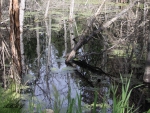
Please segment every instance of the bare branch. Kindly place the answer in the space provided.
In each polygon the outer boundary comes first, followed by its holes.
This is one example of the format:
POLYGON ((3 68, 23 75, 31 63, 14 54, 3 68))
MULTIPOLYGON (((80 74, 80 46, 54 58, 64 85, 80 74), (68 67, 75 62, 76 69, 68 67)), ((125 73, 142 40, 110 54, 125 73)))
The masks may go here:
POLYGON ((122 11, 109 21, 104 24, 103 23, 103 28, 107 28, 114 22, 119 18, 121 17, 135 5, 135 3, 139 2, 139 0, 135 0, 134 2, 130 4, 127 8, 122 11))

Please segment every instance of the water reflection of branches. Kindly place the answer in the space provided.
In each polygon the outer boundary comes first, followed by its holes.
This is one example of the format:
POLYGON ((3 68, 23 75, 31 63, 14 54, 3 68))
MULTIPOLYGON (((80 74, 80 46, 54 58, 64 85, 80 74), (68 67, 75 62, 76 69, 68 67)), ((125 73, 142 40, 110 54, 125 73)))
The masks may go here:
POLYGON ((43 94, 40 95, 45 95, 43 101, 45 99, 46 101, 48 98, 49 102, 50 106, 51 105, 51 101, 55 101, 50 97, 52 96, 38 85, 40 84, 36 84, 41 90, 42 92, 43 90, 43 94), (47 99, 46 98, 47 96, 47 99))

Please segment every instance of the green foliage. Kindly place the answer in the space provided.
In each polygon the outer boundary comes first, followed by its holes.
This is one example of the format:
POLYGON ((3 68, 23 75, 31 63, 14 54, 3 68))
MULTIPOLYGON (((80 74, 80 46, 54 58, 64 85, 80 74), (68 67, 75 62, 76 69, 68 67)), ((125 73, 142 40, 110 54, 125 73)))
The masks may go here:
POLYGON ((67 113, 73 113, 74 109, 73 110, 75 102, 75 101, 76 100, 72 99, 70 101, 70 105, 69 103, 67 113))
MULTIPOLYGON (((89 10, 86 11, 81 13, 82 16, 84 17, 88 17, 92 15, 92 12, 89 10)), ((79 12, 79 14, 80 14, 80 13, 79 12)))
POLYGON ((96 113, 96 107, 98 95, 98 94, 95 90, 95 94, 94 103, 93 113, 96 113))
POLYGON ((59 9, 56 9, 52 11, 51 14, 54 15, 58 15, 63 16, 63 11, 59 9))
POLYGON ((54 101, 53 105, 54 113, 82 113, 83 109, 82 106, 81 93, 79 96, 77 92, 77 97, 75 98, 71 98, 71 88, 68 92, 68 94, 66 98, 62 99, 61 99, 58 91, 54 85, 53 84, 53 89, 54 101), (67 108, 63 106, 63 102, 66 100, 68 100, 68 104, 67 108))
POLYGON ((112 54, 114 55, 121 56, 125 56, 125 50, 123 50, 115 49, 115 51, 114 49, 112 54))
POLYGON ((21 108, 20 110, 21 107, 21 103, 20 100, 19 96, 20 97, 18 93, 14 91, 16 90, 13 89, 15 89, 13 84, 12 83, 11 87, 10 87, 6 90, 4 90, 1 86, 0 89, 0 101, 1 99, 0 104, 0 113, 20 113, 21 112, 21 108))
POLYGON ((43 111, 43 107, 42 104, 43 106, 42 102, 39 101, 36 97, 32 96, 31 97, 29 100, 29 104, 28 109, 23 110, 23 113, 27 113, 25 112, 30 113, 45 113, 44 109, 43 111))
POLYGON ((149 110, 145 113, 150 113, 150 108, 149 110))
MULTIPOLYGON (((113 109, 112 107, 113 113, 132 113, 134 112, 134 108, 133 104, 132 106, 129 106, 129 100, 131 93, 133 89, 134 88, 130 89, 130 82, 131 78, 128 79, 128 78, 123 79, 121 75, 121 80, 122 84, 121 89, 121 95, 116 96, 118 95, 117 94, 118 86, 114 85, 111 86, 111 90, 113 94, 113 109)), ((140 86, 141 85, 134 87, 135 88, 140 86)))
POLYGON ((33 12, 28 11, 28 13, 26 10, 25 15, 25 17, 29 17, 34 16, 38 14, 38 12, 35 12, 31 11, 33 12))
MULTIPOLYGON (((111 89, 113 96, 113 102, 112 113, 132 113, 134 112, 133 105, 131 106, 129 106, 129 98, 133 89, 134 88, 130 89, 130 82, 131 78, 123 78, 121 75, 121 84, 122 82, 121 89, 121 94, 119 95, 117 94, 118 86, 114 84, 115 85, 111 85, 111 89)), ((86 105, 82 105, 82 98, 80 93, 80 96, 77 92, 77 97, 75 98, 71 98, 71 89, 69 90, 67 98, 63 99, 62 100, 58 90, 57 89, 53 84, 53 92, 54 98, 53 109, 55 113, 60 113, 66 108, 63 108, 63 103, 65 99, 68 99, 68 103, 67 110, 64 110, 64 113, 82 113, 84 110, 84 106, 86 105)), ((0 102, 0 113, 19 113, 21 112, 19 104, 20 96, 21 95, 13 91, 15 91, 15 84, 11 84, 11 86, 6 90, 4 90, 1 86, 0 89, 0 100, 3 100, 1 101, 0 102)), ((31 98, 29 100, 29 105, 28 109, 21 111, 24 113, 26 112, 31 113, 35 112, 42 113, 47 112, 45 111, 44 111, 41 103, 38 99, 33 96, 31 96, 31 98)), ((107 111, 108 106, 110 107, 109 105, 105 104, 106 99, 105 97, 102 104, 97 104, 98 97, 98 93, 99 92, 95 91, 94 101, 92 105, 89 106, 92 108, 92 113, 97 113, 96 108, 99 107, 101 108, 101 112, 104 113, 108 112, 107 111)), ((19 88, 23 88, 25 87, 21 87, 19 88)), ((146 112, 149 113, 149 111, 146 112)), ((137 85, 136 87, 138 87, 137 85)))
POLYGON ((77 113, 82 113, 82 106, 81 101, 82 103, 81 97, 82 99, 81 94, 79 96, 77 92, 77 94, 78 106, 77 113))
POLYGON ((64 101, 64 99, 61 99, 59 93, 57 89, 54 85, 53 86, 52 84, 53 88, 54 102, 54 106, 53 104, 54 109, 54 113, 60 113, 62 106, 62 105, 64 101))
POLYGON ((20 109, 16 108, 0 108, 0 113, 20 113, 22 111, 20 109))

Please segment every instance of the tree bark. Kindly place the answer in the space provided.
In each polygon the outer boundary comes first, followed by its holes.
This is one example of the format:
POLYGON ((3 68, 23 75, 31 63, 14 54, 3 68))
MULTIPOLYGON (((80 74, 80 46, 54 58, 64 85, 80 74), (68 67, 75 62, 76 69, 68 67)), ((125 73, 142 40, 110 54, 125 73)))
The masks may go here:
POLYGON ((0 0, 1 4, 1 9, 3 5, 3 0, 0 0))
POLYGON ((23 31, 24 17, 25 4, 25 0, 21 0, 20 7, 20 13, 19 17, 20 23, 20 43, 21 55, 21 59, 22 69, 22 73, 25 73, 25 62, 24 53, 24 49, 23 36, 23 31))
POLYGON ((20 44, 20 30, 19 15, 19 4, 18 0, 10 0, 9 14, 10 16, 10 42, 11 50, 12 58, 13 62, 12 62, 15 67, 17 71, 18 75, 21 75, 22 70, 21 65, 21 59, 20 44))
POLYGON ((50 4, 50 0, 48 0, 47 5, 45 12, 44 18, 46 19, 47 17, 50 4))
POLYGON ((45 20, 45 23, 47 35, 48 40, 47 38, 48 44, 48 54, 47 59, 48 63, 47 61, 47 65, 46 68, 47 66, 46 72, 48 72, 48 67, 50 67, 51 61, 50 62, 51 57, 50 59, 51 55, 51 24, 52 18, 51 20, 51 15, 50 13, 48 20, 45 20), (49 23, 48 21, 49 19, 49 23))
POLYGON ((1 9, 2 4, 1 6, 1 0, 0 1, 0 24, 1 22, 1 15, 2 15, 1 11, 2 7, 1 9))
MULTIPOLYGON (((0 25, 1 23, 2 19, 1 21, 2 13, 1 11, 2 7, 1 0, 0 1, 0 25)), ((2 38, 1 35, 2 37, 1 32, 1 27, 0 30, 0 38, 2 38)), ((2 43, 1 41, 0 43, 2 43)))
POLYGON ((149 83, 150 83, 150 32, 149 35, 148 43, 147 52, 147 59, 146 63, 145 72, 143 78, 144 82, 149 83))
MULTIPOLYGON (((40 66, 40 42, 39 31, 38 27, 39 29, 39 23, 37 21, 36 25, 36 29, 37 27, 36 31, 37 45, 36 52, 37 50, 37 63, 39 69, 40 66)), ((38 19, 38 17, 35 18, 38 19)))
POLYGON ((64 55, 66 55, 67 51, 67 30, 65 16, 65 0, 63 0, 63 19, 64 33, 64 42, 65 48, 64 55))
POLYGON ((71 0, 70 11, 69 17, 69 21, 70 23, 69 24, 70 28, 69 32, 70 30, 70 39, 71 49, 73 49, 75 44, 74 43, 73 38, 74 40, 74 0, 71 0))
POLYGON ((100 12, 103 6, 106 1, 107 0, 103 0, 102 4, 100 6, 95 14, 95 17, 99 16, 97 15, 100 14, 100 12))

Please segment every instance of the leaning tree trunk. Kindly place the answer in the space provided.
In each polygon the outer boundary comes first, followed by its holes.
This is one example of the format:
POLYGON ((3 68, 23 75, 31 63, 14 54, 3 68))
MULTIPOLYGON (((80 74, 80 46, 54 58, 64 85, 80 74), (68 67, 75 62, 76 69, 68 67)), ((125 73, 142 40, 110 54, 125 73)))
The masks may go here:
POLYGON ((18 0, 10 0, 9 14, 10 16, 10 43, 11 49, 12 59, 12 63, 15 68, 16 69, 12 71, 17 71, 15 72, 19 75, 21 75, 22 70, 21 65, 21 59, 20 44, 20 30, 19 15, 19 4, 18 0))
POLYGON ((91 22, 90 23, 90 24, 84 32, 84 34, 83 34, 78 42, 74 47, 68 56, 67 55, 66 63, 70 63, 68 62, 70 61, 74 58, 76 53, 80 48, 94 37, 98 35, 96 34, 100 34, 101 36, 100 32, 107 28, 109 28, 110 25, 125 14, 127 12, 136 4, 134 3, 136 3, 140 0, 135 0, 134 2, 129 4, 129 6, 118 14, 113 18, 108 21, 99 27, 96 31, 92 31, 89 36, 88 33, 90 30, 89 28, 92 27, 93 22, 97 19, 98 14, 100 14, 101 9, 106 0, 104 0, 102 4, 97 11, 93 17, 91 22))

